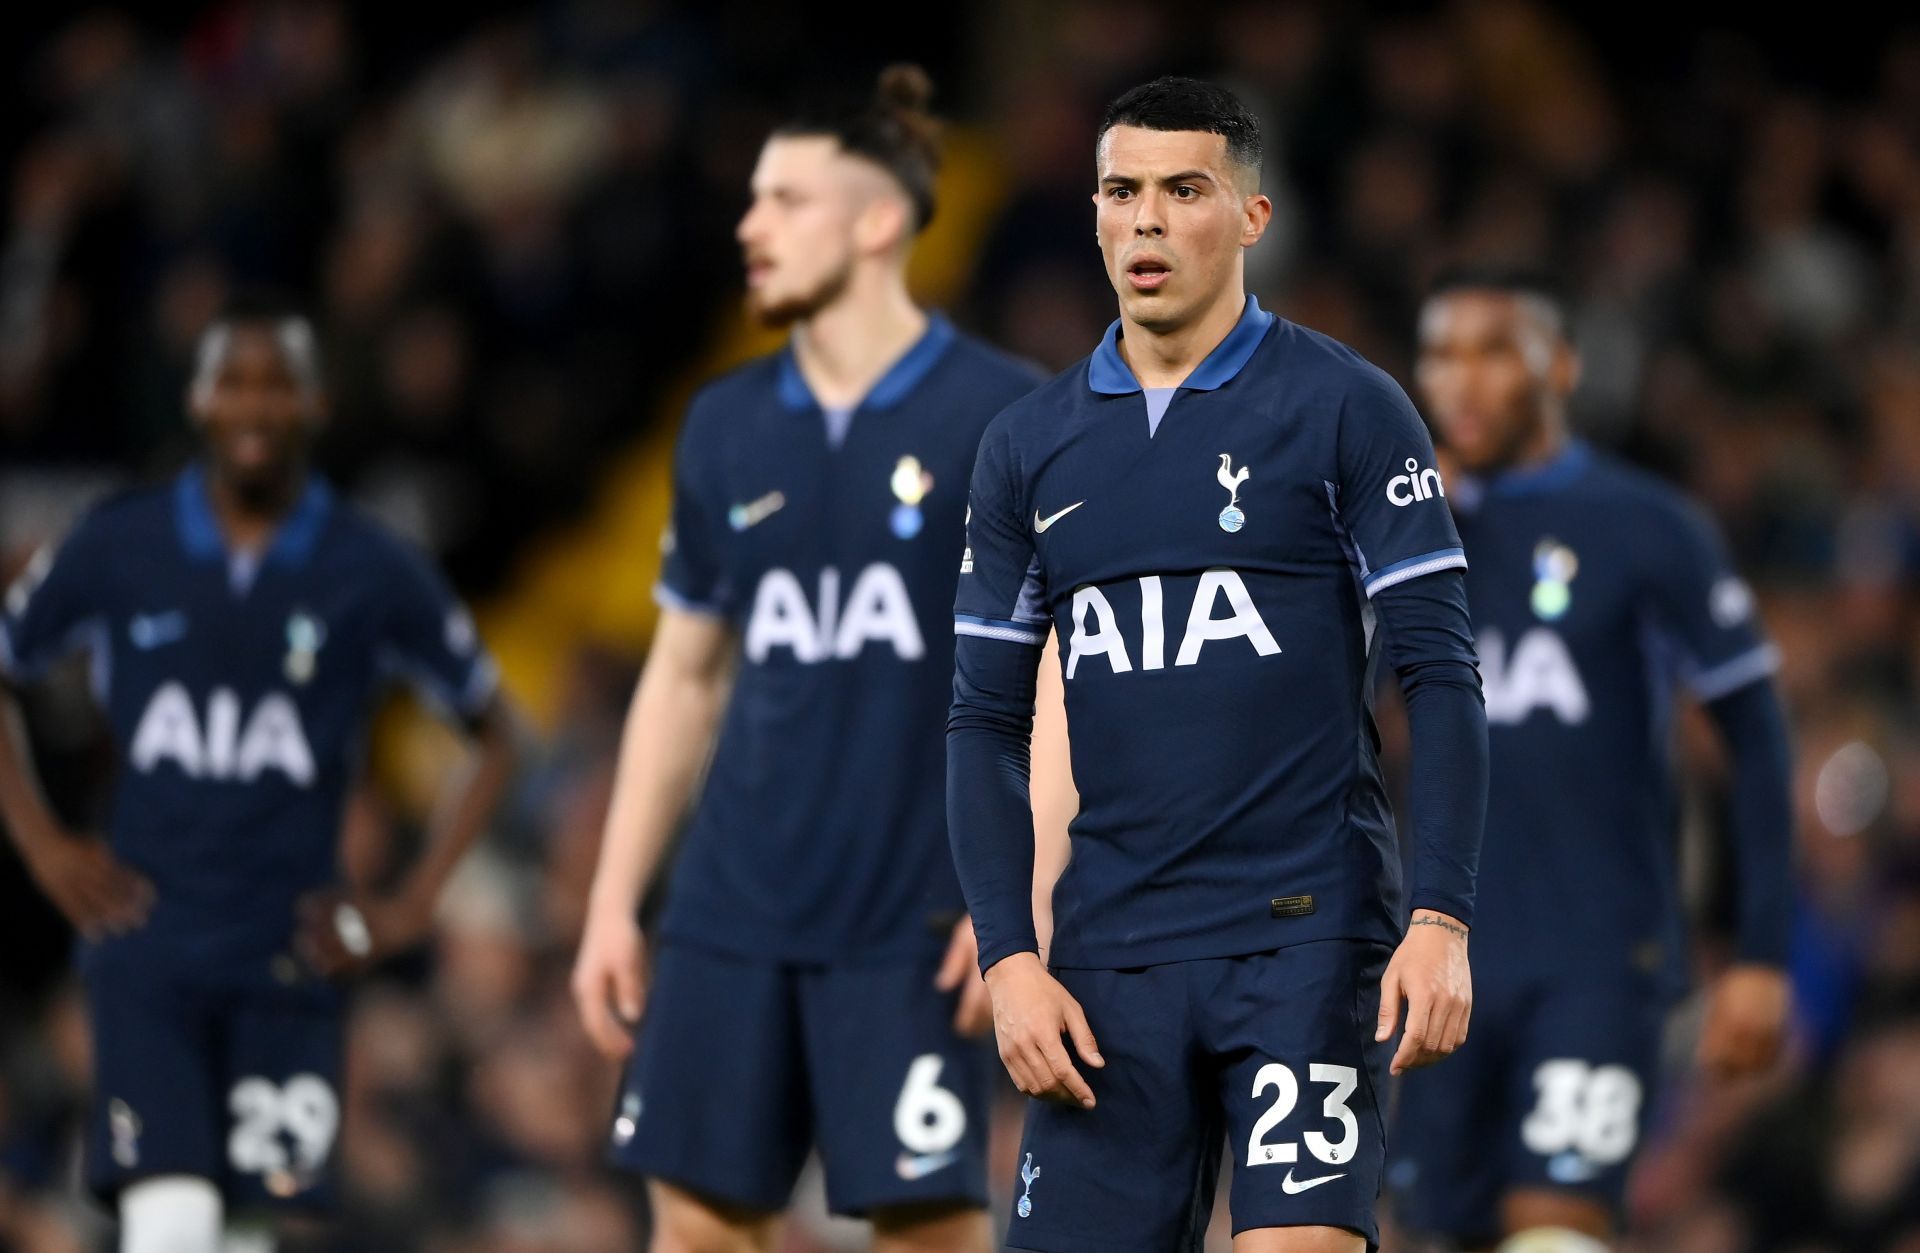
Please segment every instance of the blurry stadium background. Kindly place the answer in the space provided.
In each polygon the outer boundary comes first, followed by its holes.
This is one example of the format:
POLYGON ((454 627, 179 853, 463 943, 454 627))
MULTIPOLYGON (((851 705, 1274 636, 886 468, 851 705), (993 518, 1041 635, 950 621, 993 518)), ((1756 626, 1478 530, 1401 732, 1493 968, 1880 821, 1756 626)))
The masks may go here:
MULTIPOLYGON (((336 404, 322 463, 352 494, 439 555, 469 597, 541 739, 507 815, 453 886, 436 943, 369 981, 354 1018, 344 1160, 350 1215, 319 1249, 597 1253, 638 1247, 637 1189, 598 1165, 614 1079, 578 1031, 565 985, 625 701, 644 647, 677 406, 700 377, 766 344, 742 326, 732 229, 759 141, 794 89, 912 57, 931 69, 952 128, 941 212, 915 265, 921 296, 1050 368, 1085 354, 1113 313, 1091 240, 1090 139, 1099 106, 1119 89, 1166 70, 1218 75, 1254 102, 1268 128, 1275 227, 1250 259, 1251 284, 1269 308, 1351 342, 1410 384, 1411 321, 1425 275, 1456 257, 1526 259, 1558 267, 1579 300, 1580 430, 1690 486, 1725 525, 1783 649, 1799 742, 1798 1034, 1791 1061, 1762 1083, 1717 1089, 1688 1074, 1688 1015, 1675 1021, 1672 1074, 1631 1199, 1634 1250, 1920 1251, 1920 127, 1920 18, 1910 6, 1745 12, 1724 23, 1513 0, 1371 10, 1347 3, 992 3, 900 6, 882 15, 738 0, 471 5, 442 22, 435 7, 237 0, 75 14, 60 4, 6 17, 0 263, 0 573, 9 574, 100 490, 169 471, 192 449, 179 402, 190 343, 228 289, 266 283, 308 295, 322 325, 336 404)), ((66 934, 7 852, 0 865, 0 1247, 45 1252, 100 1247, 108 1225, 72 1183, 88 1038, 65 975, 66 934)), ((403 708, 388 717, 348 837, 353 870, 376 882, 405 851, 444 743, 403 708)), ((98 816, 98 730, 78 681, 43 688, 30 705, 37 745, 67 815, 98 816)), ((1683 850, 1710 966, 1725 900, 1712 785, 1690 795, 1683 850)), ((788 1251, 859 1247, 858 1230, 809 1219, 789 1232, 788 1251)), ((1714 779, 1706 737, 1688 733, 1682 748, 1714 779)), ((1010 1162, 1017 1109, 1009 1096, 999 1150, 1010 1162)))

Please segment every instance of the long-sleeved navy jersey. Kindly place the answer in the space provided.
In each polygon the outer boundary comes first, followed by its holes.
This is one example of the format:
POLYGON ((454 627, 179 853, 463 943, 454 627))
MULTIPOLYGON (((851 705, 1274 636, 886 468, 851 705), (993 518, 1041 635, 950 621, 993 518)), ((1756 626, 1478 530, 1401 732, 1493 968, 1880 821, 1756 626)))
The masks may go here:
POLYGON ((1481 897, 1472 947, 1476 973, 1490 977, 1573 970, 1679 975, 1682 936, 1673 844, 1675 813, 1671 757, 1673 697, 1682 686, 1707 705, 1733 743, 1735 764, 1750 776, 1737 780, 1733 804, 1742 956, 1784 962, 1789 920, 1790 801, 1784 725, 1770 682, 1778 656, 1760 632, 1753 595, 1730 567, 1718 535, 1699 509, 1654 478, 1575 441, 1544 467, 1455 483, 1450 499, 1472 563, 1468 581, 1490 726, 1492 788, 1481 867, 1481 897))
POLYGON ((1392 817, 1380 774, 1371 704, 1377 613, 1400 626, 1390 660, 1420 710, 1417 747, 1434 802, 1419 807, 1412 905, 1471 918, 1486 748, 1461 571, 1466 564, 1423 424, 1397 384, 1343 345, 1265 312, 1250 298, 1238 324, 1172 395, 1144 395, 1118 350, 1119 322, 1094 354, 1004 412, 986 433, 975 472, 956 614, 958 660, 949 730, 949 807, 955 853, 981 938, 983 967, 1033 943, 1025 883, 1031 867, 1022 742, 1040 645, 1051 625, 1059 637, 1079 812, 1071 827, 1072 858, 1055 890, 1055 965, 1116 968, 1247 953, 1332 937, 1397 942, 1404 924, 1392 817))

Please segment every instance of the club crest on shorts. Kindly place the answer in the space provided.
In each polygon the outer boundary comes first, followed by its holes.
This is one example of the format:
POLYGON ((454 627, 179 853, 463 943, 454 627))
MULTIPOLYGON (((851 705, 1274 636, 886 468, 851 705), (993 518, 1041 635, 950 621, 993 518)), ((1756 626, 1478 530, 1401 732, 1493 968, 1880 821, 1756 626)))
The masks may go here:
POLYGON ((1041 1169, 1033 1165, 1033 1154, 1030 1152, 1025 1155, 1025 1159, 1020 1175, 1025 1187, 1017 1203, 1017 1213, 1022 1218, 1030 1216, 1033 1206, 1030 1194, 1033 1184, 1041 1174, 1041 1169))
POLYGON ((891 513, 890 524, 895 535, 903 540, 911 539, 920 532, 924 524, 920 503, 935 485, 933 477, 914 455, 901 457, 890 477, 890 488, 900 502, 891 513))
POLYGON ((319 649, 324 645, 326 635, 324 626, 316 617, 301 609, 296 609, 288 619, 286 630, 288 650, 283 663, 284 672, 290 682, 303 685, 313 678, 319 649))
POLYGON ((1224 453, 1220 455, 1220 467, 1216 476, 1217 480, 1230 494, 1230 500, 1217 517, 1221 529, 1230 534, 1239 532, 1245 524, 1245 516, 1238 506, 1238 487, 1250 478, 1250 469, 1244 465, 1237 470, 1233 470, 1231 454, 1224 453))

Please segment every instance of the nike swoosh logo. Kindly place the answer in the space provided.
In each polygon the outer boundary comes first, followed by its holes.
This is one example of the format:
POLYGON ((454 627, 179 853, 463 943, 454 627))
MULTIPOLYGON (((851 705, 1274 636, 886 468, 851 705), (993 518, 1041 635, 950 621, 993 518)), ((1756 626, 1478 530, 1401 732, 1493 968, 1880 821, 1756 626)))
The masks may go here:
POLYGON ((1291 1168, 1282 1182, 1282 1191, 1288 1195, 1296 1195, 1326 1183, 1346 1177, 1347 1172, 1339 1173, 1307 1180, 1295 1181, 1291 1168))
POLYGON ((911 1182, 924 1178, 953 1164, 957 1159, 957 1155, 953 1150, 942 1153, 917 1155, 902 1152, 896 1160, 896 1172, 901 1179, 911 1182))
POLYGON ((1068 506, 1047 517, 1042 519, 1036 510, 1034 518, 1034 530, 1036 534, 1044 533, 1056 522, 1085 503, 1084 500, 1068 506))
POLYGON ((183 612, 173 611, 160 614, 135 616, 129 623, 129 637, 135 648, 146 651, 180 640, 187 632, 187 617, 183 612))
POLYGON ((733 505, 728 512, 728 519, 731 529, 737 532, 746 530, 758 524, 783 508, 787 502, 783 492, 775 490, 747 503, 733 505))

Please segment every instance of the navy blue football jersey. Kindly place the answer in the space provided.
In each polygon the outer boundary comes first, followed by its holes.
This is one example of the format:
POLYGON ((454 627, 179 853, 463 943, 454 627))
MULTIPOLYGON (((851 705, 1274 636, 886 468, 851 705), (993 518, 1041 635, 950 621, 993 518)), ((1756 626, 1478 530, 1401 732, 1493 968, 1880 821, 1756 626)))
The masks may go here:
MULTIPOLYGON (((1392 379, 1338 342, 1264 312, 1251 298, 1238 325, 1177 389, 1156 428, 1141 389, 1118 351, 1118 321, 1093 354, 999 416, 984 438, 974 480, 954 630, 971 637, 1035 646, 1057 631, 1080 812, 1071 825, 1071 859, 1055 890, 1054 965, 1116 968, 1256 952, 1335 937, 1397 943, 1403 924, 1393 822, 1379 769, 1370 690, 1376 655, 1373 595, 1408 581, 1466 565, 1423 423, 1392 379)), ((1471 665, 1462 613, 1458 662, 1471 665)))
POLYGON ((888 955, 944 939, 965 908, 947 850, 944 808, 944 719, 954 658, 949 618, 962 539, 967 479, 981 434, 992 416, 1039 381, 1032 371, 934 316, 924 336, 874 386, 836 439, 788 349, 751 363, 706 386, 690 406, 676 456, 671 527, 658 597, 666 606, 721 616, 741 633, 741 662, 708 777, 670 882, 662 929, 668 937, 775 961, 827 961, 888 955))
POLYGON ((338 881, 337 848, 346 793, 359 768, 374 697, 389 679, 405 678, 450 716, 476 716, 493 697, 496 677, 467 614, 426 561, 313 479, 266 549, 252 556, 227 552, 198 466, 166 486, 120 494, 87 512, 57 549, 43 550, 9 592, 0 622, 0 665, 13 680, 28 680, 58 659, 83 647, 115 741, 118 766, 107 833, 114 852, 153 881, 157 899, 145 934, 188 956, 259 964, 286 948, 298 896, 338 881))
POLYGON ((1682 686, 1708 702, 1772 675, 1778 654, 1761 634, 1752 593, 1730 566, 1721 541, 1699 508, 1653 478, 1575 441, 1544 467, 1456 484, 1450 500, 1473 564, 1467 579, 1485 690, 1493 784, 1483 845, 1480 903, 1473 939, 1475 971, 1490 978, 1586 968, 1597 974, 1679 974, 1683 921, 1676 890, 1671 739, 1674 695, 1682 686))

